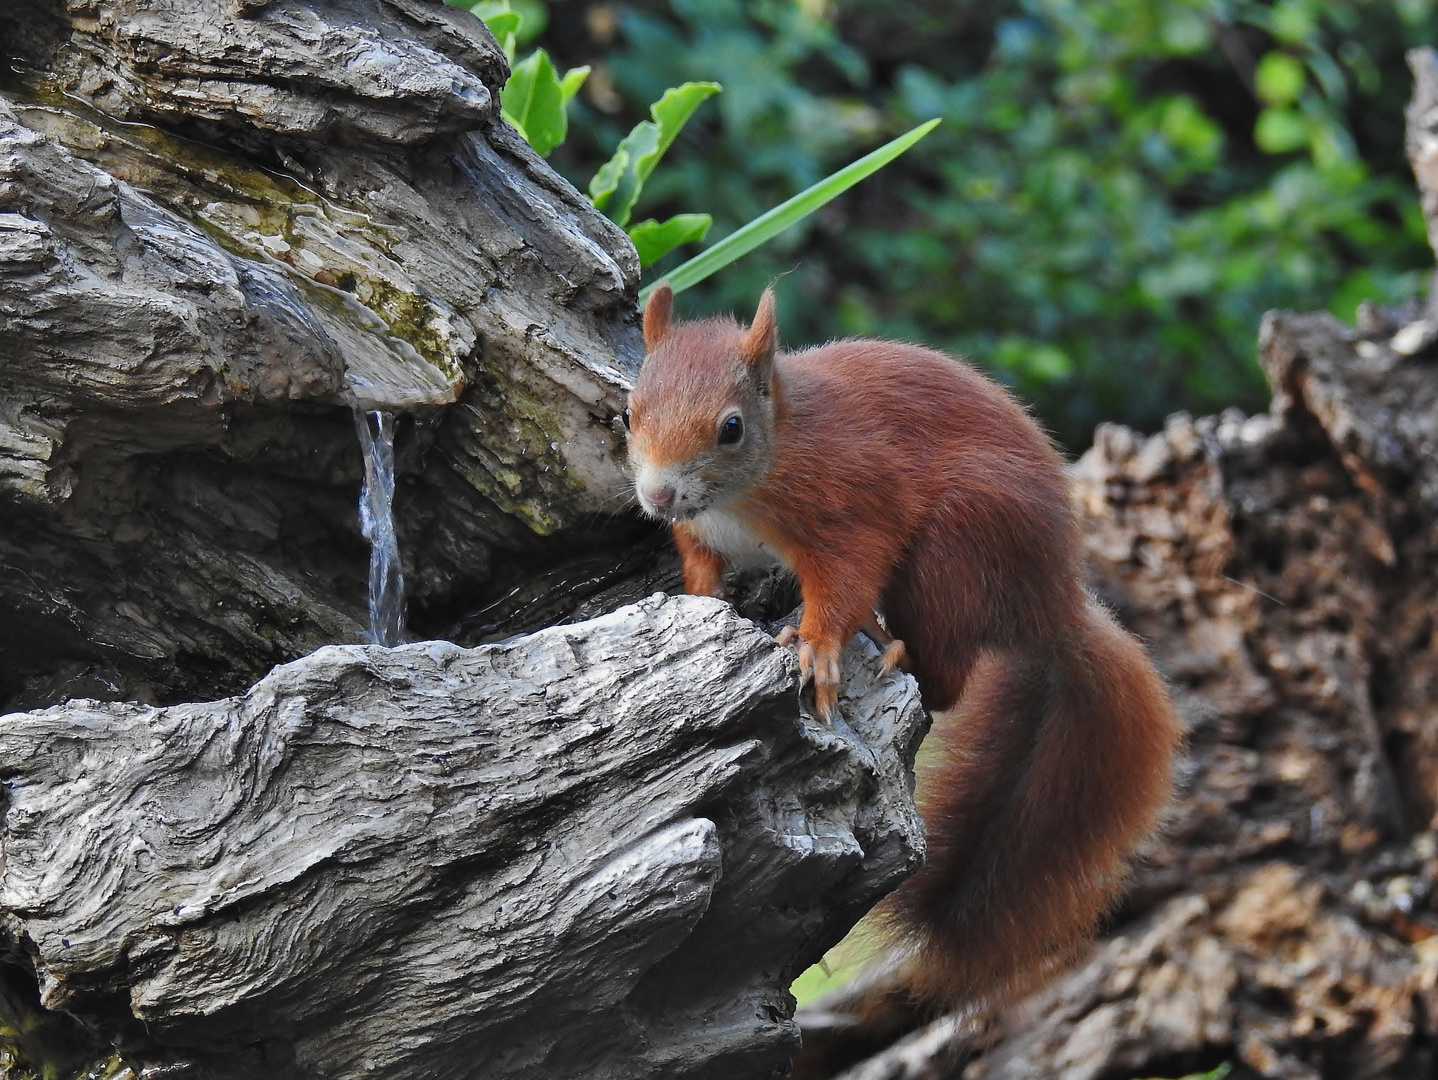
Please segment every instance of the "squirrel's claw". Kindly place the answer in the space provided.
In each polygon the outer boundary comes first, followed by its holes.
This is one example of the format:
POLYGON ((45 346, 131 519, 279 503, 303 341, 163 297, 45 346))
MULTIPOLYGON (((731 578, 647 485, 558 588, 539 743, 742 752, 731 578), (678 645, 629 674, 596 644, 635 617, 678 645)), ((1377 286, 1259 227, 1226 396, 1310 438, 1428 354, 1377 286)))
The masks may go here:
POLYGON ((815 699, 816 709, 821 719, 827 723, 832 723, 835 718, 837 711, 838 688, 837 684, 829 685, 816 682, 815 689, 815 699))
POLYGON ((800 689, 802 690, 814 676, 814 650, 810 644, 801 637, 797 627, 786 626, 781 628, 773 639, 783 646, 789 646, 798 642, 798 654, 800 654, 800 689))
MULTIPOLYGON (((839 667, 840 647, 826 647, 812 650, 812 659, 816 709, 820 717, 827 722, 832 722, 837 712, 838 691, 840 683, 840 672, 839 667)), ((811 648, 806 641, 805 648, 811 648)))
POLYGON ((900 666, 909 671, 907 650, 903 641, 890 635, 879 621, 878 615, 871 615, 861 627, 862 631, 882 650, 881 675, 886 676, 900 666))
POLYGON ((907 668, 907 652, 904 642, 899 639, 892 639, 884 649, 881 664, 881 675, 888 675, 897 668, 902 667, 907 668))
POLYGON ((801 639, 797 652, 801 677, 800 686, 801 690, 810 682, 814 674, 814 652, 812 647, 808 642, 801 639))
POLYGON ((809 683, 813 673, 813 660, 814 656, 812 647, 800 637, 798 630, 794 627, 785 625, 775 636, 775 640, 779 645, 787 647, 797 644, 797 656, 799 664, 801 678, 800 685, 801 689, 809 683))
POLYGON ((801 675, 800 690, 814 682, 816 711, 825 722, 832 722, 837 711, 840 648, 817 648, 801 637, 797 629, 786 625, 775 637, 776 643, 787 646, 798 643, 797 654, 801 675))

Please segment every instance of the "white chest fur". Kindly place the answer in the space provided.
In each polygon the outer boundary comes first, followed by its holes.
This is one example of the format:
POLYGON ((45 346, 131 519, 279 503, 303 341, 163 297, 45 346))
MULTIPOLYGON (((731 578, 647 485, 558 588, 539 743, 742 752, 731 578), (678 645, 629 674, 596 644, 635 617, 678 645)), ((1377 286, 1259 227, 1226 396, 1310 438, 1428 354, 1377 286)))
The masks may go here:
POLYGON ((731 512, 720 509, 711 509, 693 518, 689 524, 705 546, 722 555, 732 565, 738 567, 763 567, 782 563, 779 554, 770 547, 759 542, 731 512))

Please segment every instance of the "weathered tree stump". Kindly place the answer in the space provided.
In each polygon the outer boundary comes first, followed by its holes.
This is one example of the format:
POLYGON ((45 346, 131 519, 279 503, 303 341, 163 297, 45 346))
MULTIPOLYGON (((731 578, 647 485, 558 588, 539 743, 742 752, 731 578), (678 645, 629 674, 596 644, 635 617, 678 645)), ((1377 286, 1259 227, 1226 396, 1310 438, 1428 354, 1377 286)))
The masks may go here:
POLYGON ((645 528, 592 524, 626 498, 613 422, 640 354, 633 247, 499 118, 504 55, 472 14, 418 0, 216 0, 179 4, 23 1, 0 14, 0 234, 0 606, 0 711, 75 702, 0 718, 0 774, 7 784, 0 894, 2 1056, 12 1070, 107 1067, 148 1076, 636 1076, 773 1074, 797 1045, 787 982, 915 864, 922 846, 907 774, 922 720, 911 682, 852 671, 848 728, 823 729, 800 715, 793 658, 720 604, 649 601, 596 622, 468 652, 451 645, 323 648, 362 640, 367 556, 357 515, 361 471, 354 410, 400 413, 398 528, 417 629, 455 628, 469 642, 604 611, 671 579, 645 528))

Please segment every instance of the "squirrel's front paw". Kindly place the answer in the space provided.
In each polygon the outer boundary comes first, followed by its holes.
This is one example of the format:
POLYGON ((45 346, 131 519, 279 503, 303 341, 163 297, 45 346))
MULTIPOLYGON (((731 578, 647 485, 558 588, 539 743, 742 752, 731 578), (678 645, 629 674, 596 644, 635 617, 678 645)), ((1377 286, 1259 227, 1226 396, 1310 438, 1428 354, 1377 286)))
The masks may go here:
POLYGON ((837 710, 838 690, 840 681, 839 672, 840 646, 817 647, 801 637, 797 629, 787 625, 776 636, 776 642, 786 646, 798 643, 797 657, 799 662, 801 677, 801 689, 812 680, 814 684, 816 710, 823 721, 832 722, 837 710))

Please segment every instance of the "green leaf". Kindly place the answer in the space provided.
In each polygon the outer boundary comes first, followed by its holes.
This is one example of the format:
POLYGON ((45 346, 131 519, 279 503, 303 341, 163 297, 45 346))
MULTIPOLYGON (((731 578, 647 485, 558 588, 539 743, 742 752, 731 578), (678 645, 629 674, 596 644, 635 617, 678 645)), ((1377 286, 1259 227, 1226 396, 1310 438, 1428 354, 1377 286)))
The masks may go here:
POLYGON ((1062 380, 1070 376, 1074 369, 1074 362, 1063 350, 1053 345, 1042 344, 1033 348, 1026 359, 1022 373, 1043 382, 1050 382, 1062 380))
POLYGON ((650 219, 628 228, 628 234, 638 253, 641 267, 649 266, 679 245, 703 240, 712 222, 712 217, 707 214, 678 214, 663 223, 650 219))
MULTIPOLYGON (((1226 1062, 1205 1073, 1189 1074, 1179 1080, 1223 1080, 1231 1070, 1231 1064, 1226 1062)), ((1160 1080, 1160 1078, 1150 1078, 1150 1080, 1160 1080)))
POLYGON ((1162 24, 1161 33, 1165 47, 1179 55, 1189 55, 1201 51, 1211 43, 1212 33, 1209 23, 1199 11, 1176 10, 1166 13, 1162 24))
POLYGON ((659 139, 659 128, 646 120, 637 126, 621 142, 614 155, 596 174, 589 192, 594 205, 621 227, 626 225, 643 185, 637 162, 655 157, 659 139), (616 171, 610 168, 620 162, 616 171), (596 184, 602 189, 597 193, 596 184))
POLYGON ((1175 149, 1192 158, 1196 165, 1209 169, 1217 160, 1223 147, 1223 129, 1206 116, 1198 105, 1186 95, 1175 95, 1164 104, 1159 115, 1158 129, 1175 149))
POLYGON ((645 181, 696 108, 705 100, 722 89, 719 84, 710 82, 689 82, 668 90, 651 108, 652 120, 641 122, 622 140, 613 157, 597 171, 590 185, 590 197, 594 205, 621 227, 627 224, 645 181))
MULTIPOLYGON (((522 24, 522 17, 519 13, 504 9, 487 16, 481 16, 482 20, 501 45, 509 35, 516 34, 522 24)), ((498 5, 486 4, 481 7, 494 7, 498 5)))
POLYGON ((647 179, 659 159, 672 143, 688 119, 701 103, 722 90, 722 86, 714 82, 687 82, 678 87, 667 90, 661 99, 651 106, 651 114, 659 129, 659 139, 656 156, 637 166, 641 180, 647 179))
POLYGON ((514 60, 516 40, 524 21, 521 13, 513 11, 508 0, 483 0, 483 2, 468 5, 470 11, 482 20, 499 43, 512 66, 514 60))
POLYGON ((1269 154, 1280 154, 1299 149, 1308 143, 1310 134, 1309 124, 1302 114, 1296 110, 1270 107, 1261 112, 1255 127, 1254 138, 1259 148, 1269 154))
POLYGON ((1317 27, 1317 14, 1310 0, 1283 0, 1272 8, 1270 26, 1271 32, 1281 40, 1301 45, 1312 41, 1316 35, 1317 27))
POLYGON ((515 66, 501 93, 502 112, 541 156, 546 156, 564 139, 567 132, 567 120, 563 90, 555 69, 546 52, 540 49, 515 66))
POLYGON ((522 46, 528 45, 540 37, 548 26, 549 17, 546 5, 542 0, 509 0, 510 4, 523 18, 522 28, 516 31, 518 44, 522 46))
POLYGON ((607 199, 616 189, 620 179, 629 166, 629 153, 622 143, 611 159, 598 169, 591 180, 589 191, 591 201, 599 210, 603 208, 607 199))
POLYGON ((1306 80, 1303 64, 1299 60, 1285 52, 1271 51, 1262 58, 1255 71, 1255 89, 1259 97, 1268 105, 1280 107, 1288 105, 1297 99, 1304 87, 1306 80))
POLYGON ((1075 365, 1071 357, 1062 349, 1050 343, 1040 342, 1018 335, 1005 335, 996 342, 988 357, 995 364, 1014 373, 1025 385, 1062 382, 1073 374, 1075 365))
MULTIPOLYGON (((827 177, 745 225, 664 277, 676 294, 697 284, 767 241, 900 156, 937 126, 941 121, 936 118, 918 126, 827 177)), ((640 297, 642 307, 653 285, 641 290, 640 297)))
POLYGON ((567 106, 584 83, 591 70, 589 64, 568 70, 561 80, 561 88, 563 103, 567 106))

